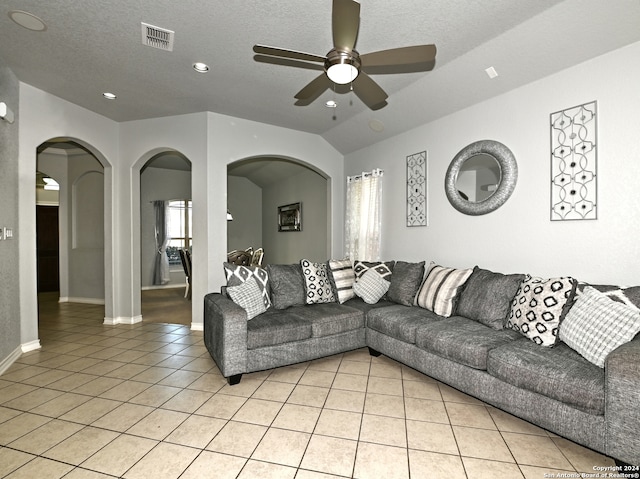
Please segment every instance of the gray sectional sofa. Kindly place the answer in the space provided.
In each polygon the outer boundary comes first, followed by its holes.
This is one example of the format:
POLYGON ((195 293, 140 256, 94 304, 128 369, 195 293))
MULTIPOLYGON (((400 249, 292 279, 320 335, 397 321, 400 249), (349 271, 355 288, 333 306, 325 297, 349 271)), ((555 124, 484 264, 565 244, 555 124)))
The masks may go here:
MULTIPOLYGON (((270 265, 267 270, 269 281, 263 281, 261 292, 269 308, 247 321, 247 311, 228 296, 227 291, 208 294, 204 300, 204 341, 212 357, 231 385, 239 382, 242 374, 302 362, 367 346, 372 355, 383 354, 474 397, 559 435, 628 464, 640 465, 640 336, 636 337, 609 352, 601 368, 561 341, 563 328, 545 331, 555 343, 552 348, 537 344, 540 331, 522 331, 517 325, 517 298, 525 293, 522 286, 529 279, 523 275, 503 275, 478 268, 467 270, 449 303, 453 308, 450 315, 438 314, 438 307, 425 308, 425 301, 432 301, 425 286, 433 272, 417 275, 415 264, 397 262, 398 274, 386 278, 391 284, 387 295, 375 301, 341 295, 328 267, 334 297, 332 302, 307 303, 310 290, 299 265, 270 265)), ((563 294, 567 302, 561 306, 563 320, 576 303, 574 281, 572 289, 563 294)), ((613 289, 628 302, 623 289, 601 286, 600 290, 613 289)), ((228 273, 230 288, 242 282, 228 273)))

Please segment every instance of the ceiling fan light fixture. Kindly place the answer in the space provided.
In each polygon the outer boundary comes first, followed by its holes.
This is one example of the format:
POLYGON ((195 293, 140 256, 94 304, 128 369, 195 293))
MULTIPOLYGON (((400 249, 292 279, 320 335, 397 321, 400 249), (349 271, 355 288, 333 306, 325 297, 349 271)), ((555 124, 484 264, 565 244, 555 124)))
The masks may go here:
POLYGON ((353 65, 349 63, 342 63, 338 64, 331 65, 327 70, 327 75, 331 81, 337 84, 346 84, 350 83, 355 80, 359 73, 357 68, 353 65))

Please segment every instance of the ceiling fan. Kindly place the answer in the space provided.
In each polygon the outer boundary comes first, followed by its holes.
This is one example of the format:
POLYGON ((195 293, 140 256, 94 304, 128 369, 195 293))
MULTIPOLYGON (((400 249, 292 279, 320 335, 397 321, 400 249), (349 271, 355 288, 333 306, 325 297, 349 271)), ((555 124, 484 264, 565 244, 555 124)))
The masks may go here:
POLYGON ((296 105, 301 106, 309 105, 334 84, 338 86, 348 85, 360 99, 372 110, 377 110, 386 106, 388 95, 368 74, 375 74, 419 72, 432 70, 435 64, 436 48, 434 44, 412 46, 379 51, 360 55, 355 49, 360 23, 360 4, 352 0, 333 0, 332 21, 332 30, 334 47, 324 56, 262 45, 254 45, 253 50, 257 55, 253 58, 258 61, 318 70, 323 69, 324 73, 314 79, 296 94, 296 105))

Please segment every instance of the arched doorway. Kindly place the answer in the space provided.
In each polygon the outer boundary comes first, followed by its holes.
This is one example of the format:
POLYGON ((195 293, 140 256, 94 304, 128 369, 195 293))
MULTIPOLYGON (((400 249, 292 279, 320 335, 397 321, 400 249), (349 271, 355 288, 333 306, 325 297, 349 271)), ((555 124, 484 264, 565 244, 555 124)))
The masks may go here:
POLYGON ((75 141, 58 138, 44 143, 38 148, 37 163, 37 170, 57 179, 60 188, 58 192, 59 200, 60 282, 60 301, 96 303, 104 303, 105 293, 105 249, 104 226, 105 214, 104 189, 104 167, 95 155, 75 141))
POLYGON ((329 258, 331 249, 331 187, 330 178, 322 171, 298 159, 267 155, 242 159, 229 164, 227 168, 227 206, 234 220, 227 223, 227 250, 264 247, 264 263, 293 263, 305 258, 315 261, 324 261, 329 258), (278 207, 300 202, 301 207, 302 227, 301 231, 278 231, 278 207))
POLYGON ((192 320, 189 281, 180 256, 180 251, 190 254, 192 245, 192 196, 191 161, 181 153, 173 150, 166 150, 155 153, 143 163, 140 169, 139 211, 140 215, 140 290, 142 321, 159 322, 191 325, 192 320), (159 225, 159 212, 163 218, 159 225))

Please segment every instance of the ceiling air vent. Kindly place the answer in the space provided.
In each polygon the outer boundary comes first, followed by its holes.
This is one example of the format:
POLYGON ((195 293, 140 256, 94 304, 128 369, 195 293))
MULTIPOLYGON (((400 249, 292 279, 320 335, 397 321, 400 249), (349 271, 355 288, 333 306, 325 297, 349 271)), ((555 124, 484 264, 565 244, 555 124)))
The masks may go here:
POLYGON ((174 38, 175 32, 170 30, 148 24, 141 22, 142 44, 148 46, 167 51, 173 51, 174 38))

